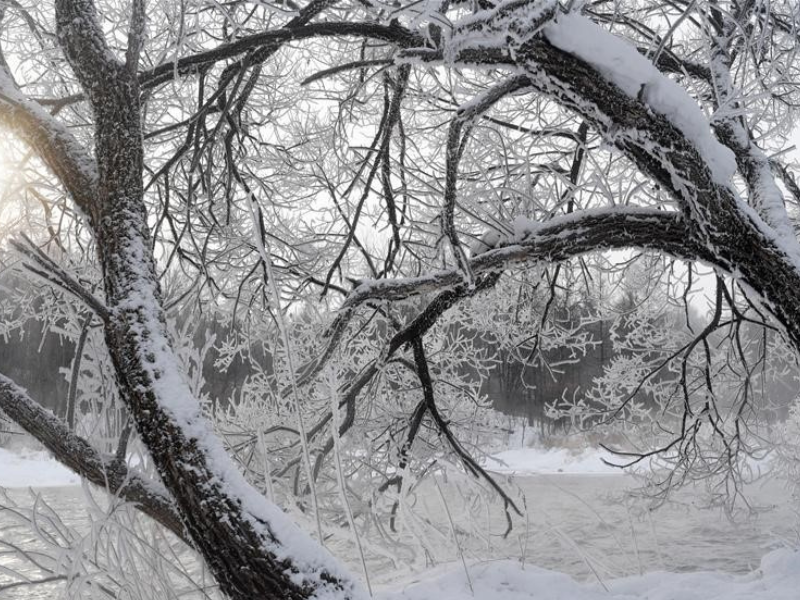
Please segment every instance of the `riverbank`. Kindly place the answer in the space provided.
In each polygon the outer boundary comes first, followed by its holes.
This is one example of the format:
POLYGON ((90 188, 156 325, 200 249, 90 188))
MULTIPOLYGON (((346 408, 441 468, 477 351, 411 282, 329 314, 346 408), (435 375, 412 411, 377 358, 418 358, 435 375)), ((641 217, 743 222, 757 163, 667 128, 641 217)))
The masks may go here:
MULTIPOLYGON (((595 474, 621 474, 622 470, 605 463, 604 460, 614 462, 614 456, 600 449, 591 448, 578 451, 564 448, 521 448, 500 452, 487 458, 483 464, 492 472, 513 475, 564 474, 582 475, 595 474)), ((79 485, 81 479, 50 456, 47 451, 24 449, 11 450, 0 448, 0 487, 10 488, 31 487, 57 487, 79 485)))
POLYGON ((699 572, 683 573, 653 572, 636 576, 583 583, 568 575, 509 560, 486 562, 465 567, 460 565, 425 573, 404 584, 397 582, 392 585, 392 589, 381 590, 377 596, 381 600, 465 600, 490 598, 494 600, 797 600, 800 587, 800 551, 783 548, 770 552, 763 557, 758 568, 743 576, 717 572, 699 572))
POLYGON ((33 450, 23 449, 12 451, 0 447, 0 487, 10 488, 31 487, 58 487, 80 485, 80 478, 53 458, 45 450, 33 450))

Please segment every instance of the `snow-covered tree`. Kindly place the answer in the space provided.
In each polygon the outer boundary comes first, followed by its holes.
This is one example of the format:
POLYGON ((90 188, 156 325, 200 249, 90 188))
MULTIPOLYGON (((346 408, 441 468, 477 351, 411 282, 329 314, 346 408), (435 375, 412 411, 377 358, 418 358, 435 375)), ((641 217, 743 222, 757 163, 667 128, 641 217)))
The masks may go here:
MULTIPOLYGON (((359 419, 381 423, 398 446, 383 488, 400 488, 419 435, 439 435, 469 473, 491 480, 466 451, 441 409, 474 395, 474 382, 460 380, 451 356, 469 357, 469 339, 448 337, 448 310, 494 288, 504 273, 543 267, 609 249, 645 250, 711 266, 741 289, 747 311, 720 285, 713 321, 679 357, 688 362, 726 315, 778 327, 795 351, 800 351, 800 254, 794 220, 800 193, 786 154, 800 96, 797 53, 800 11, 795 0, 551 1, 547 0, 382 2, 330 0, 214 3, 201 0, 7 0, 1 4, 0 119, 17 165, 11 188, 22 208, 15 220, 36 242, 15 242, 29 270, 81 304, 81 322, 99 324, 119 397, 154 465, 158 481, 126 465, 123 452, 107 456, 6 377, 0 377, 0 408, 76 472, 132 503, 194 547, 230 598, 362 598, 362 586, 242 474, 201 407, 199 381, 186 370, 198 364, 167 312, 215 304, 247 324, 253 337, 225 348, 229 358, 252 352, 267 323, 274 335, 260 389, 275 400, 264 409, 289 413, 296 424, 259 432, 290 437, 297 483, 319 523, 318 467, 359 419), (396 393, 406 412, 403 424, 369 399, 396 393), (93 263, 97 287, 67 264, 78 260, 93 263)), ((716 410, 686 404, 685 423, 712 430, 726 449, 730 433, 716 410)), ((553 290, 560 284, 557 266, 539 279, 553 290)))

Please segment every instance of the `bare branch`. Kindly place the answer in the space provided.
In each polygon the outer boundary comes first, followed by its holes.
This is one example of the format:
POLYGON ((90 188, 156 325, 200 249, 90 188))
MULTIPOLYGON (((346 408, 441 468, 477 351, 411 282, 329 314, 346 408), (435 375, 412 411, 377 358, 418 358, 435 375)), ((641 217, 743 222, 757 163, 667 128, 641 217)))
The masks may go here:
POLYGON ((108 310, 104 303, 95 296, 59 265, 38 248, 33 241, 24 234, 22 234, 23 243, 12 239, 11 244, 16 250, 35 263, 37 267, 26 265, 28 269, 60 288, 65 290, 80 300, 98 316, 102 321, 107 322, 109 318, 108 310))
POLYGON ((131 14, 128 39, 128 46, 126 52, 126 67, 133 73, 137 73, 141 53, 144 43, 146 16, 145 8, 146 4, 146 0, 131 0, 131 14))

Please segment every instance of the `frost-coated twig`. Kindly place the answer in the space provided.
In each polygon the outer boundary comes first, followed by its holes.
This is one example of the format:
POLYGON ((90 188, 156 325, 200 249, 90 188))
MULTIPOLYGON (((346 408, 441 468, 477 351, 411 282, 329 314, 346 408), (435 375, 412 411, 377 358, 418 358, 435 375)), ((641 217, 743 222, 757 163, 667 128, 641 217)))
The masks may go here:
POLYGON ((447 517, 450 531, 453 542, 456 546, 457 550, 471 594, 474 598, 474 589, 471 577, 469 573, 464 555, 450 511, 448 503, 439 483, 438 479, 434 473, 433 479, 439 495, 444 510, 447 517))
POLYGON ((90 324, 93 316, 90 314, 82 320, 79 338, 75 348, 68 391, 66 418, 67 425, 70 429, 74 429, 75 425, 74 421, 78 390, 78 383, 85 344, 88 337, 90 324))
POLYGON ((343 468, 341 462, 341 442, 339 432, 340 425, 339 410, 340 403, 337 394, 338 386, 334 379, 329 387, 329 392, 331 401, 332 421, 331 434, 333 441, 334 460, 341 500, 355 544, 357 548, 369 594, 373 594, 365 555, 361 540, 347 495, 347 487, 343 468))
MULTIPOLYGON (((523 515, 513 500, 484 468, 465 450, 452 432, 447 421, 442 416, 436 404, 433 383, 429 370, 425 354, 423 342, 420 336, 413 340, 412 345, 414 356, 414 365, 422 387, 427 413, 433 420, 440 434, 444 436, 453 452, 458 456, 467 471, 477 478, 483 479, 496 491, 503 501, 507 513, 509 506, 518 516, 523 515)), ((508 526, 505 536, 510 532, 511 521, 507 514, 508 526)))
POLYGON ((284 347, 284 355, 289 373, 291 394, 298 427, 303 455, 303 461, 309 486, 319 542, 324 545, 324 540, 314 479, 309 446, 296 379, 296 371, 294 367, 294 354, 290 337, 284 315, 279 292, 272 267, 272 262, 268 242, 262 231, 263 223, 263 218, 255 197, 251 192, 248 202, 252 219, 253 235, 253 241, 257 249, 265 270, 266 284, 269 286, 276 318, 284 347))
POLYGON ((95 296, 81 284, 70 274, 43 252, 29 237, 22 233, 21 237, 23 241, 11 240, 10 245, 24 256, 34 262, 36 266, 26 264, 27 268, 52 284, 68 292, 80 300, 102 320, 107 321, 109 317, 107 308, 104 303, 95 296))
POLYGON ((459 239, 454 222, 457 193, 459 166, 470 137, 474 121, 504 97, 529 85, 527 77, 516 76, 492 88, 468 104, 459 108, 450 124, 447 138, 445 184, 443 207, 440 214, 442 232, 449 242, 457 266, 463 274, 465 284, 469 289, 475 286, 475 278, 465 251, 459 239))

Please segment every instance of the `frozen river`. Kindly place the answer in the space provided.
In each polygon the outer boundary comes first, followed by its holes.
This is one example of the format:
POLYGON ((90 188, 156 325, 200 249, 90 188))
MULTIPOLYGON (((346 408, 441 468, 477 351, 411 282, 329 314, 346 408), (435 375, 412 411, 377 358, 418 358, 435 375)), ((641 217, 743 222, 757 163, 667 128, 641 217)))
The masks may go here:
MULTIPOLYGON (((749 490, 749 500, 765 508, 756 517, 731 523, 719 510, 703 508, 698 495, 690 491, 681 491, 674 502, 653 511, 644 510, 632 499, 626 497, 625 491, 636 485, 635 481, 624 475, 541 475, 515 478, 516 497, 524 496, 529 518, 517 519, 515 528, 507 539, 492 535, 483 552, 471 551, 467 558, 518 557, 524 554, 526 562, 586 579, 603 579, 655 570, 677 571, 704 570, 744 572, 757 568, 762 555, 786 541, 797 542, 796 513, 788 492, 775 482, 754 486, 749 490)), ((79 526, 87 518, 81 487, 40 488, 43 499, 58 511, 66 523, 79 526)), ((0 509, 0 540, 25 548, 31 543, 31 531, 15 524, 11 516, 0 509)), ((28 600, 54 597, 52 586, 20 586, 0 593, 4 600, 28 600)), ((441 511, 441 499, 434 487, 419 494, 418 502, 429 503, 432 514, 441 511)), ((22 563, 6 553, 0 555, 0 566, 17 567, 22 563)), ((7 490, 10 497, 22 503, 29 493, 26 489, 7 490)), ((491 530, 502 531, 502 513, 492 517, 491 530)), ((387 581, 393 578, 391 573, 373 572, 373 581, 387 581)), ((0 584, 12 580, 0 570, 0 584)), ((360 569, 354 561, 349 561, 356 572, 360 569)))

